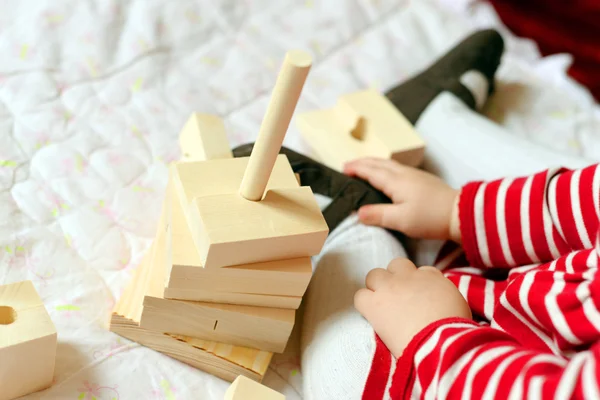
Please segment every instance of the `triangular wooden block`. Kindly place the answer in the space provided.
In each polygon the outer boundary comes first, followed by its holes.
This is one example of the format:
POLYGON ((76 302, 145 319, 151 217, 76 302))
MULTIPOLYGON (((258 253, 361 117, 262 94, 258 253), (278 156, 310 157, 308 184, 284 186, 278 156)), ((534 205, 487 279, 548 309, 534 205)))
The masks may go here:
POLYGON ((342 171, 344 164, 355 159, 366 157, 390 158, 406 165, 415 166, 421 164, 424 154, 425 144, 408 120, 402 115, 386 97, 373 90, 365 90, 341 96, 333 108, 302 113, 297 116, 297 124, 304 138, 308 142, 319 161, 333 169, 342 171))
POLYGON ((193 113, 189 118, 181 132, 179 138, 180 147, 182 152, 182 160, 189 161, 214 159, 227 158, 232 158, 232 153, 226 135, 224 125, 220 118, 209 114, 193 113))

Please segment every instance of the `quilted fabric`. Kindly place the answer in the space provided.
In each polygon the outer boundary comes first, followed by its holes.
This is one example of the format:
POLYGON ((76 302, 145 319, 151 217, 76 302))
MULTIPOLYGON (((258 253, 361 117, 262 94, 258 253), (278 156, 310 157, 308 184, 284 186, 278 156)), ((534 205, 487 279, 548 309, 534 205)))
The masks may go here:
MULTIPOLYGON (((224 118, 232 147, 255 138, 282 57, 289 48, 304 48, 314 55, 314 64, 298 107, 299 111, 331 106, 341 93, 371 87, 382 91, 412 75, 477 27, 501 26, 489 4, 449 0, 399 1, 395 0, 221 1, 166 0, 8 1, 0 2, 0 163, 0 284, 29 278, 37 288, 60 334, 54 387, 29 399, 222 399, 227 383, 110 333, 106 329, 111 310, 153 236, 167 177, 167 164, 180 157, 176 138, 188 115, 194 111, 216 114, 224 118)), ((496 96, 485 112, 517 134, 558 150, 597 159, 600 154, 598 127, 600 114, 590 95, 565 76, 569 56, 541 58, 532 42, 518 40, 507 33, 508 47, 496 96)), ((275 357, 265 383, 287 394, 289 399, 301 398, 301 385, 296 334, 286 353, 275 357)), ((300 151, 308 150, 292 125, 285 145, 300 151)))

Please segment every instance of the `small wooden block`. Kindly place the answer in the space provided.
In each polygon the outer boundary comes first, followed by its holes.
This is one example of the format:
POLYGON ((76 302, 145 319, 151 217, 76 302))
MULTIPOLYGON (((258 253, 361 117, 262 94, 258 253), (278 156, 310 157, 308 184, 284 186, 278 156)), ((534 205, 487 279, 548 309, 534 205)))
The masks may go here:
POLYGON ((285 400, 285 396, 278 392, 261 384, 251 380, 243 376, 238 376, 233 382, 227 390, 225 394, 224 400, 285 400))
MULTIPOLYGON (((164 228, 167 232, 167 251, 170 255, 171 261, 167 260, 170 268, 170 272, 166 286, 170 289, 186 289, 190 290, 238 293, 243 294, 273 295, 291 297, 300 297, 304 294, 312 275, 312 263, 310 257, 305 257, 292 259, 250 264, 246 264, 220 268, 203 268, 200 257, 193 240, 179 201, 168 200, 171 210, 171 222, 164 228)), ((172 198, 177 195, 172 189, 168 188, 166 194, 172 198)))
POLYGON ((391 158, 403 164, 417 167, 423 160, 425 145, 424 141, 420 138, 410 123, 394 106, 386 97, 373 90, 366 90, 341 96, 334 108, 303 113, 297 116, 298 126, 303 136, 312 148, 319 161, 336 170, 342 171, 344 163, 363 157, 391 158))
POLYGON ((300 187, 286 157, 280 154, 277 159, 267 186, 267 191, 262 201, 248 201, 238 194, 238 190, 248 158, 214 160, 198 163, 176 163, 174 170, 174 183, 203 266, 207 268, 213 268, 311 256, 319 253, 327 236, 328 228, 310 188, 300 187))
POLYGON ((179 335, 172 335, 145 330, 140 327, 140 321, 143 308, 143 301, 145 293, 149 291, 159 291, 164 283, 158 280, 153 281, 152 266, 150 258, 152 253, 151 249, 136 270, 129 284, 123 293, 113 312, 110 324, 110 330, 124 337, 209 373, 231 382, 239 375, 243 375, 253 380, 260 382, 267 370, 272 358, 272 353, 240 346, 236 346, 179 335))
POLYGON ((189 161, 215 159, 228 158, 232 158, 232 153, 230 149, 223 123, 220 118, 208 114, 194 113, 189 118, 179 136, 179 141, 183 160, 189 161))
MULTIPOLYGON (((295 311, 289 309, 271 308, 174 300, 164 298, 163 293, 154 293, 148 292, 143 301, 144 308, 141 316, 140 327, 148 330, 189 336, 276 352, 283 352, 292 330, 295 319, 295 311)), ((167 254, 166 241, 166 232, 159 226, 153 246, 153 273, 157 276, 156 280, 160 280, 165 278, 167 254)), ((163 210, 161 218, 162 226, 167 218, 167 212, 163 210)), ((170 201, 166 200, 164 209, 170 201)))
POLYGON ((31 281, 24 281, 16 283, 0 286, 0 400, 9 400, 48 388, 52 384, 53 380, 57 347, 57 332, 53 323, 31 281))

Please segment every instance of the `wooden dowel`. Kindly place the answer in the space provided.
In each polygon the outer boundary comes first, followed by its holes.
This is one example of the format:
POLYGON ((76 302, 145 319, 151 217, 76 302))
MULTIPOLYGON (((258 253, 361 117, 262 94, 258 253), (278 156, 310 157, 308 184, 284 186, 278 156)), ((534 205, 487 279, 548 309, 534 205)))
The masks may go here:
POLYGON ((257 201, 262 199, 272 170, 283 141, 311 65, 311 58, 309 54, 298 50, 287 52, 278 77, 265 115, 262 122, 261 127, 241 183, 240 194, 248 200, 257 201))

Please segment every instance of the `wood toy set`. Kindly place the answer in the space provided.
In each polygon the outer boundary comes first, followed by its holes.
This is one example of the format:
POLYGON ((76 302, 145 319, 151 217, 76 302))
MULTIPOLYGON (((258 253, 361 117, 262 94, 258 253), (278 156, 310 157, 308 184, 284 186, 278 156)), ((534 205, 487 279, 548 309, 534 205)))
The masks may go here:
POLYGON ((260 382, 274 351, 283 353, 295 321, 295 314, 312 275, 311 256, 319 253, 329 231, 310 187, 301 187, 286 157, 278 154, 311 64, 310 57, 302 52, 294 51, 287 53, 251 157, 233 159, 221 121, 214 117, 198 114, 192 116, 179 137, 185 161, 172 164, 161 217, 152 248, 116 307, 111 323, 112 331, 230 381, 241 375, 260 382))
MULTIPOLYGON (((282 395, 259 384, 265 374, 274 352, 283 352, 295 322, 295 315, 312 275, 311 256, 319 253, 328 234, 328 228, 310 188, 301 186, 285 155, 278 154, 311 65, 310 55, 292 50, 286 56, 250 158, 233 158, 222 121, 216 117, 203 114, 193 114, 179 136, 183 159, 170 166, 168 184, 158 227, 152 245, 114 309, 110 325, 111 331, 233 383, 225 399, 285 399, 282 395)), ((425 145, 407 121, 386 98, 372 90, 342 96, 335 108, 299 114, 299 128, 321 162, 339 171, 347 160, 368 156, 391 158, 414 167, 422 162, 425 145)), ((52 384, 57 344, 56 330, 32 283, 28 281, 0 286, 0 400, 8 400, 46 388, 52 384)))

